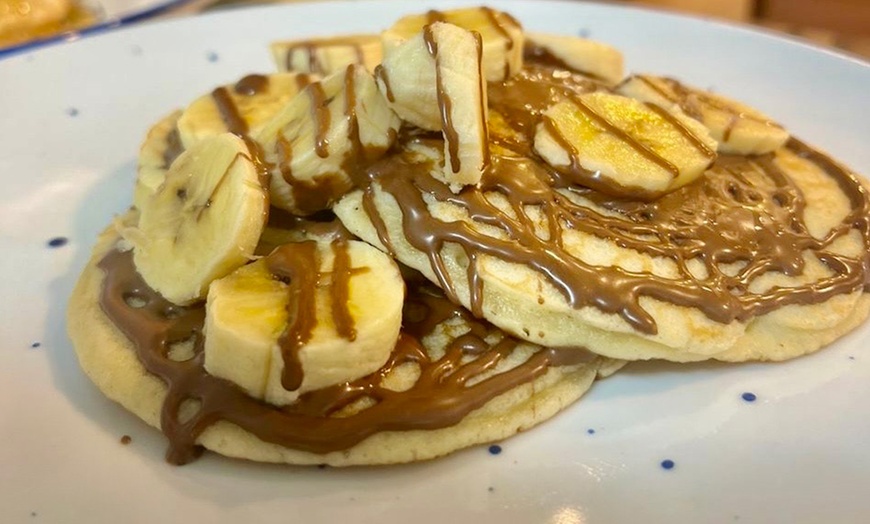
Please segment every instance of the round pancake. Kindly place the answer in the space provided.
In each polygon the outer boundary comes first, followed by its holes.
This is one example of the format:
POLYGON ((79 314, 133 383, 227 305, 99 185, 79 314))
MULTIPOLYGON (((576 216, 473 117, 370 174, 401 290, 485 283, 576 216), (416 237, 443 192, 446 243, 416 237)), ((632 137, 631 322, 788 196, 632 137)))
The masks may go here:
POLYGON ((784 360, 819 349, 859 325, 870 312, 870 300, 866 291, 870 240, 867 191, 858 177, 795 139, 775 154, 755 157, 720 157, 702 179, 652 203, 621 201, 566 183, 522 147, 494 148, 491 171, 479 187, 467 187, 456 195, 427 174, 441 163, 438 145, 415 139, 410 151, 387 160, 370 170, 371 184, 347 196, 334 209, 350 232, 394 255, 401 262, 420 271, 464 305, 516 337, 547 346, 579 345, 607 357, 630 360, 658 358, 683 362, 705 360, 784 360))
MULTIPOLYGON (((149 424, 170 435, 169 461, 183 463, 195 456, 193 443, 227 456, 266 462, 341 466, 401 463, 434 458, 471 445, 500 440, 545 421, 579 398, 597 377, 615 372, 623 363, 595 356, 571 357, 572 365, 547 367, 532 380, 506 387, 455 424, 434 429, 380 430, 346 448, 312 451, 336 445, 319 441, 316 430, 303 447, 310 450, 293 449, 269 441, 274 432, 295 432, 295 427, 270 428, 258 437, 254 430, 223 419, 220 410, 206 409, 211 400, 205 399, 199 406, 182 400, 200 395, 202 391, 173 384, 172 397, 177 401, 178 419, 169 429, 160 421, 166 419, 168 384, 147 370, 135 345, 109 317, 101 304, 107 273, 99 266, 109 253, 117 255, 118 234, 111 228, 103 233, 72 295, 68 309, 68 329, 82 368, 101 391, 149 424)), ((463 395, 475 395, 475 391, 537 361, 549 350, 526 343, 513 344, 494 328, 486 328, 487 350, 481 353, 463 352, 457 368, 438 379, 453 388, 453 400, 462 404, 463 395), (492 358, 497 347, 508 348, 493 368, 477 374, 468 373, 480 358, 492 358), (457 381, 462 373, 469 374, 466 381, 457 381), (456 384, 466 387, 456 391, 456 384)), ((388 401, 400 406, 416 404, 403 398, 418 394, 418 375, 431 378, 435 368, 467 341, 468 334, 476 328, 468 315, 452 316, 420 339, 432 368, 403 364, 390 369, 376 385, 389 390, 388 401)), ((364 395, 327 416, 312 414, 310 406, 300 408, 286 420, 325 429, 346 423, 351 424, 375 404, 364 395)), ((267 417, 281 419, 286 416, 276 408, 239 396, 231 385, 221 394, 267 417)), ((196 359, 189 354, 172 364, 170 356, 155 358, 166 366, 181 366, 196 359)), ((426 402, 420 405, 430 410, 419 417, 437 418, 445 415, 426 402)), ((426 390, 436 397, 450 388, 426 390)), ((137 315, 134 304, 124 315, 137 315)), ((391 421, 377 420, 384 428, 391 421)), ((569 352, 579 356, 582 352, 572 348, 569 352)), ((444 411, 454 404, 446 403, 444 411)))

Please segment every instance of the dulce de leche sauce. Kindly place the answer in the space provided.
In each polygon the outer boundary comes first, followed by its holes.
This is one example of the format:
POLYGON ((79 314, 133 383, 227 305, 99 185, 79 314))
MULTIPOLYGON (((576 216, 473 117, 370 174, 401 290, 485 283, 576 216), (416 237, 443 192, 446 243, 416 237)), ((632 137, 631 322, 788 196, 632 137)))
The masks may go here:
MULTIPOLYGON (((393 196, 402 212, 402 235, 412 246, 426 255, 440 287, 457 304, 456 288, 441 256, 446 242, 461 247, 470 262, 467 275, 472 313, 482 317, 483 283, 474 263, 482 254, 537 270, 575 308, 590 306, 619 316, 639 332, 657 334, 656 322, 640 303, 642 296, 697 309, 716 322, 745 321, 786 305, 821 303, 836 295, 866 289, 870 280, 870 205, 866 189, 852 172, 794 138, 784 147, 818 167, 846 196, 851 210, 822 239, 811 236, 805 217, 806 197, 771 154, 756 156, 719 156, 701 179, 651 202, 644 193, 618 200, 578 184, 585 179, 575 170, 559 173, 546 164, 532 149, 534 133, 545 108, 568 96, 606 88, 590 80, 580 81, 572 74, 558 74, 527 54, 527 68, 505 82, 489 84, 490 115, 497 115, 500 125, 490 130, 492 141, 500 146, 478 186, 466 186, 457 194, 429 174, 433 168, 396 155, 371 167, 362 203, 383 244, 392 250, 390 235, 374 203, 375 187, 393 196), (566 250, 561 241, 565 230, 590 234, 643 254, 672 260, 679 271, 676 277, 587 263, 566 250), (830 275, 805 284, 751 291, 751 284, 772 271, 791 276, 803 275, 806 255, 812 254, 830 270, 830 275), (490 236, 463 221, 445 222, 433 217, 424 196, 458 206, 478 223, 499 228, 505 237, 490 236), (859 256, 847 256, 831 248, 836 241, 854 232, 859 234, 863 248, 859 256), (707 277, 697 277, 688 268, 691 260, 703 264, 707 277), (592 201, 606 213, 567 197, 571 192, 592 201), (543 214, 543 225, 522 210, 533 205, 543 214), (508 212, 493 203, 493 195, 508 203, 508 212), (723 271, 723 265, 738 264, 736 272, 723 271)), ((616 128, 603 115, 595 114, 605 132, 616 128)), ((712 158, 715 154, 698 141, 693 145, 712 158)), ((664 164, 651 149, 643 152, 664 164)), ((612 132, 615 139, 628 140, 623 134, 612 132)), ((631 143, 628 147, 643 148, 643 144, 631 143)))

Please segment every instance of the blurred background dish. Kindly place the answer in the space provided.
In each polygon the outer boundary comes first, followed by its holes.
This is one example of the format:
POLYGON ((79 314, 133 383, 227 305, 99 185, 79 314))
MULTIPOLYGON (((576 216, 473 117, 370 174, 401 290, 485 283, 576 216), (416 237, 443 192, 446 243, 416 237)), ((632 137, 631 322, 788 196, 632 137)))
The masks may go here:
POLYGON ((124 25, 179 8, 193 0, 0 0, 0 57, 47 43, 77 39, 84 34, 124 25))
POLYGON ((85 27, 94 23, 100 17, 99 10, 96 6, 88 6, 78 0, 0 0, 0 45, 9 46, 60 33, 85 27))

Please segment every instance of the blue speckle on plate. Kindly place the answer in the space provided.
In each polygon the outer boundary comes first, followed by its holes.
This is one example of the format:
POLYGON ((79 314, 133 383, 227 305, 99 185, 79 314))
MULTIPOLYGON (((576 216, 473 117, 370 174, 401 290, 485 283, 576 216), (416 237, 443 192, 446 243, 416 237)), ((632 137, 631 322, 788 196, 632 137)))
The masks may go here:
POLYGON ((215 52, 211 51, 207 53, 206 57, 209 62, 217 62, 219 59, 219 55, 215 52))
POLYGON ((744 392, 741 396, 742 399, 747 402, 754 402, 757 398, 757 397, 754 393, 750 392, 744 392))
POLYGON ((48 247, 52 248, 56 248, 64 246, 68 243, 68 238, 64 237, 54 237, 47 242, 48 247))
POLYGON ((665 459, 660 464, 662 468, 666 470, 670 470, 674 468, 675 464, 673 460, 669 459, 665 459))
POLYGON ((592 435, 596 433, 595 429, 591 428, 590 428, 586 430, 587 434, 592 435))
POLYGON ((492 445, 490 445, 488 449, 489 453, 493 455, 497 455, 501 453, 503 448, 499 445, 495 444, 492 445))
POLYGON ((585 28, 581 28, 578 32, 578 36, 582 38, 587 38, 590 36, 591 32, 589 29, 585 28))
POLYGON ((31 344, 31 348, 37 348, 41 346, 41 343, 39 342, 34 342, 31 344))
POLYGON ((67 108, 67 112, 68 116, 73 117, 74 117, 78 116, 79 112, 78 108, 72 107, 68 109, 67 108))

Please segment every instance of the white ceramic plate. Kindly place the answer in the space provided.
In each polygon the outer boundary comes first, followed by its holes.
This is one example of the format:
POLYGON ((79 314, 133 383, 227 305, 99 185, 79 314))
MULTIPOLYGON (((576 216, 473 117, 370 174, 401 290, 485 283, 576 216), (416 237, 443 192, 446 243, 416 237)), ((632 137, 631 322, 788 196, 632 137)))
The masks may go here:
POLYGON ((4 47, 0 44, 0 59, 4 56, 53 43, 76 40, 84 36, 101 32, 123 26, 146 19, 187 3, 194 0, 81 0, 81 3, 96 13, 97 17, 94 23, 82 28, 32 40, 27 42, 4 47))
MULTIPOLYGON (((316 522, 638 522, 844 523, 870 521, 870 324, 817 354, 782 364, 636 364, 596 386, 583 400, 541 427, 501 443, 500 455, 480 446, 434 462, 401 467, 336 470, 265 466, 208 456, 188 466, 174 467, 163 462, 164 438, 103 397, 80 372, 64 330, 64 303, 99 231, 130 204, 138 144, 152 121, 201 94, 250 72, 272 70, 267 45, 272 39, 382 29, 402 12, 426 8, 416 4, 360 1, 297 5, 229 12, 133 28, 12 57, 0 63, 0 250, 0 341, 0 513, 4 522, 316 522), (70 239, 66 245, 51 249, 47 243, 56 236, 70 239), (746 391, 757 395, 753 403, 741 399, 746 391), (121 435, 132 435, 132 444, 120 445, 121 435)), ((635 9, 589 4, 530 1, 490 4, 509 9, 530 29, 592 36, 622 48, 629 70, 664 73, 732 95, 763 109, 803 139, 824 148, 858 171, 870 173, 870 123, 866 111, 870 66, 848 58, 739 27, 635 9)))

